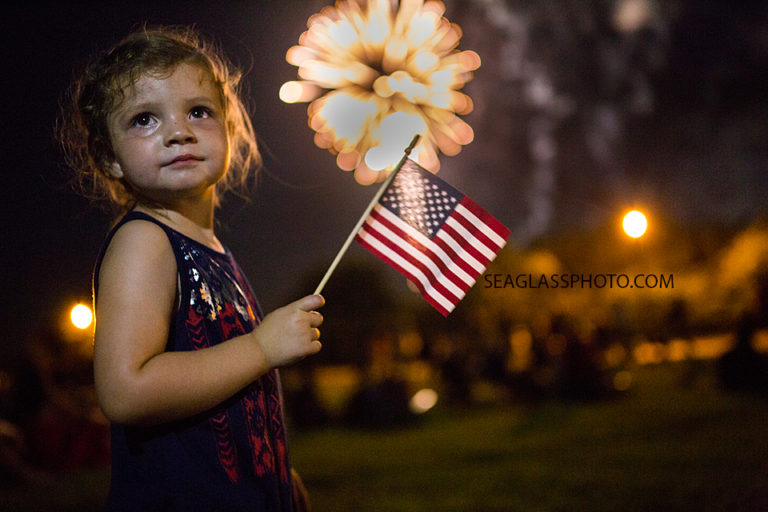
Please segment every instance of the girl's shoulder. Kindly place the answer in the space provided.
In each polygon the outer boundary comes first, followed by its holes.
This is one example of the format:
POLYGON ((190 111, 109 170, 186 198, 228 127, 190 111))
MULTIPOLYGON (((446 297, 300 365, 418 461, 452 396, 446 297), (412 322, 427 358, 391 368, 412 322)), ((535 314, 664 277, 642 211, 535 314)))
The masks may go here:
POLYGON ((105 250, 108 251, 115 246, 130 249, 133 254, 135 251, 142 252, 146 250, 152 251, 165 248, 170 249, 166 228, 158 221, 146 214, 133 211, 124 216, 111 230, 105 242, 105 250))
POLYGON ((146 250, 152 251, 163 248, 171 248, 165 230, 158 224, 145 219, 140 219, 136 218, 129 222, 124 222, 115 228, 107 247, 107 251, 116 246, 122 248, 130 248, 132 253, 138 252, 140 253, 146 250))
POLYGON ((152 221, 148 216, 140 217, 134 216, 128 219, 123 219, 113 228, 105 242, 102 255, 99 259, 97 273, 102 276, 107 273, 118 275, 120 280, 143 279, 148 276, 161 282, 168 280, 176 274, 176 259, 167 234, 161 225, 152 221))

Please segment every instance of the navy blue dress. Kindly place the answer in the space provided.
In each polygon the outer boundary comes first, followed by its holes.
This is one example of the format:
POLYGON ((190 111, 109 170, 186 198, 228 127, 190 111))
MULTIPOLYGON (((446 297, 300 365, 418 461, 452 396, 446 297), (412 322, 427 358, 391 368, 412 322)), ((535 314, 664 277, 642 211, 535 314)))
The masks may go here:
MULTIPOLYGON (((278 371, 273 369, 217 407, 191 418, 150 427, 132 427, 113 424, 111 428, 112 478, 107 507, 108 511, 206 511, 292 511, 292 483, 282 409, 282 398, 278 371)), ((185 351, 202 349, 251 331, 259 322, 262 316, 249 283, 229 251, 220 253, 178 232, 149 216, 138 212, 130 212, 111 230, 97 261, 94 277, 94 293, 98 294, 98 273, 107 247, 117 229, 126 222, 140 220, 152 222, 164 229, 175 254, 179 277, 179 305, 169 333, 166 351, 185 351)))

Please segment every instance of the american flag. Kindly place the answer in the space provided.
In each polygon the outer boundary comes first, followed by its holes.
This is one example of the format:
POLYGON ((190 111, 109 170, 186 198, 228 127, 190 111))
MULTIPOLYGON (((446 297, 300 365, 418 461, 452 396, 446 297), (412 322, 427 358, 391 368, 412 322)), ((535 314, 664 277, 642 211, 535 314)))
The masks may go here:
POLYGON ((419 290, 424 298, 444 316, 449 314, 504 245, 510 233, 508 229, 469 198, 410 159, 405 160, 399 171, 355 236, 356 240, 374 254, 392 266, 412 282, 419 290))

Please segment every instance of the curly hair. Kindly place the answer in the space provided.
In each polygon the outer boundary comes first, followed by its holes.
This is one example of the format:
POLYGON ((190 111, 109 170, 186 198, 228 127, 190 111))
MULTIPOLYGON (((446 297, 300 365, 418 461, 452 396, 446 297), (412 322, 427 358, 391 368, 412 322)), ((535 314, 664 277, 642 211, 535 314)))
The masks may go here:
POLYGON ((138 81, 143 75, 170 76, 177 66, 185 63, 197 66, 209 75, 218 92, 225 115, 231 150, 229 170, 217 184, 217 199, 224 191, 241 190, 246 186, 252 170, 259 169, 261 158, 250 118, 246 108, 239 96, 240 72, 229 64, 209 41, 205 41, 196 30, 190 27, 143 27, 131 33, 113 47, 94 58, 72 82, 61 103, 61 111, 56 130, 67 163, 75 172, 75 183, 82 194, 93 200, 102 200, 107 208, 117 214, 130 210, 138 200, 124 182, 111 176, 108 170, 115 157, 109 134, 108 118, 123 100, 127 89, 138 81))

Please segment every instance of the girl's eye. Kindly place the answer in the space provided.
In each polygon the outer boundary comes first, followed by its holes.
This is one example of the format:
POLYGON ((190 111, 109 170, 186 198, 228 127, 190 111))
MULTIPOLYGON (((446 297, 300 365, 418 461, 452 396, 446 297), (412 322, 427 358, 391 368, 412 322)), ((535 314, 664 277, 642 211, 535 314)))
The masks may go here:
POLYGON ((141 113, 137 115, 132 119, 132 125, 140 127, 147 127, 152 125, 154 121, 154 117, 149 113, 141 113))
POLYGON ((198 106, 193 108, 190 112, 190 117, 194 118, 201 119, 209 117, 212 117, 212 112, 208 107, 198 106))

